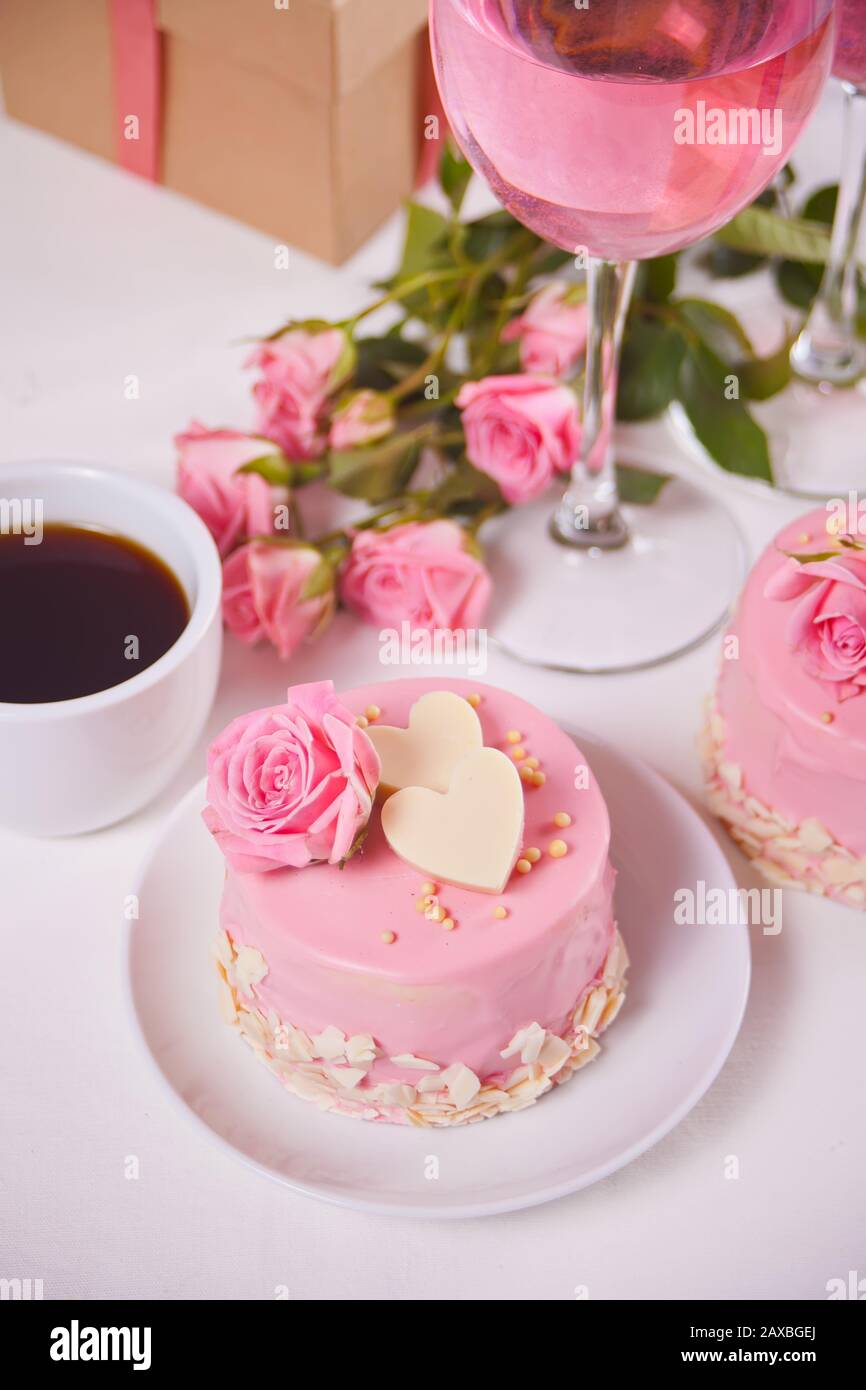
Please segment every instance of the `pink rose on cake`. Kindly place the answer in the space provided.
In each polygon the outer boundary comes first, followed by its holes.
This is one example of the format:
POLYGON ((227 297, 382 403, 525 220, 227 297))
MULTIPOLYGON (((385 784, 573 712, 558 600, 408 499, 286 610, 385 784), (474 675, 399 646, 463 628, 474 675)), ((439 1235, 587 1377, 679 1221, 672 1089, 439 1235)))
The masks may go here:
POLYGON ((806 669, 816 679, 834 684, 839 701, 862 694, 866 686, 866 551, 841 552, 829 558, 801 563, 792 557, 767 583, 764 594, 768 599, 794 602, 786 636, 790 646, 802 653, 806 669))
POLYGON ((354 347, 342 330, 323 325, 317 328, 297 327, 273 340, 258 344, 247 360, 247 366, 260 368, 261 376, 252 389, 258 408, 258 429, 281 446, 291 460, 319 458, 327 446, 326 406, 330 397, 346 380, 354 367, 354 347))
POLYGON ((559 284, 550 284, 537 294, 522 315, 509 323, 501 335, 504 342, 519 341, 521 364, 525 372, 555 377, 571 375, 585 351, 588 333, 588 313, 586 303, 569 303, 566 288, 559 284))
POLYGON ((208 752, 208 803, 203 818, 233 869, 239 872, 262 872, 285 867, 301 868, 316 862, 341 863, 354 852, 370 817, 380 773, 379 758, 369 738, 335 696, 331 681, 290 687, 286 704, 245 715, 233 721, 213 743, 208 752))
POLYGON ((174 437, 178 455, 176 488, 179 495, 199 514, 211 533, 223 558, 241 541, 253 536, 272 533, 274 527, 274 506, 286 496, 257 474, 243 474, 238 471, 245 464, 277 450, 269 441, 229 429, 211 430, 194 421, 185 432, 174 437))
POLYGON ((490 596, 491 582, 482 561, 467 548, 467 537, 459 524, 445 519, 422 523, 407 523, 382 532, 363 531, 356 534, 340 582, 341 600, 363 620, 381 628, 400 628, 404 621, 419 630, 447 629, 462 630, 479 627, 490 596))
POLYGON ((285 660, 303 640, 312 640, 328 625, 335 608, 334 575, 332 567, 314 547, 298 542, 255 542, 239 548, 226 561, 223 568, 223 618, 228 629, 243 642, 253 645, 263 639, 270 641, 285 660))
POLYGON ((479 382, 465 384, 457 397, 457 405, 462 410, 468 457, 475 467, 495 480, 509 504, 519 504, 530 501, 545 491, 557 472, 567 472, 579 456, 580 428, 575 396, 569 388, 554 380, 542 376, 514 375, 488 377, 479 382))

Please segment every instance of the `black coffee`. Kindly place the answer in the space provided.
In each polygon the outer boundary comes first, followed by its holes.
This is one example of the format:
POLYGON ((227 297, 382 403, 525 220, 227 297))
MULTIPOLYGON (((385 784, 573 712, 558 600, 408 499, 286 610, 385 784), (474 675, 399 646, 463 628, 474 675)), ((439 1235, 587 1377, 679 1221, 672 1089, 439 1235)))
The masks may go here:
POLYGON ((186 596, 177 578, 156 555, 129 539, 100 529, 60 525, 45 525, 40 544, 27 543, 24 535, 0 534, 0 702, 28 704, 73 699, 116 686, 146 669, 168 651, 186 627, 190 615, 186 596))

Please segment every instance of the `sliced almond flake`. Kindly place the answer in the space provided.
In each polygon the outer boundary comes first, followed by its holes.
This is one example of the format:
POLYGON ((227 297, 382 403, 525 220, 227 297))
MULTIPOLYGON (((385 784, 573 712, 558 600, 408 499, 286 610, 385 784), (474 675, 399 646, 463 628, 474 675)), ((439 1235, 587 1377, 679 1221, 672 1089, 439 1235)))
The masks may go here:
POLYGON ((610 996, 601 1017, 599 1024, 599 1032, 607 1028, 614 1020, 617 1016, 621 1008, 625 998, 624 993, 617 993, 610 996))
POLYGON ((855 884, 847 887, 844 894, 845 898, 850 901, 856 903, 862 903, 866 902, 866 888, 859 884, 855 884))
POLYGON ((414 1069, 428 1071, 439 1071, 440 1068, 438 1064, 417 1057, 412 1054, 403 1054, 388 1058, 394 1064, 409 1069, 414 1069))
POLYGON ((320 1033, 312 1036, 312 1041, 314 1056, 327 1060, 335 1060, 346 1056, 346 1038, 343 1032, 333 1026, 329 1026, 320 1033))
POLYGON ((416 1088, 420 1093, 426 1093, 438 1091, 443 1089, 443 1082, 442 1075, 428 1075, 419 1079, 416 1088))
POLYGON ((584 1003, 579 1021, 590 1034, 595 1031, 607 1000, 607 992, 600 986, 591 990, 584 1003))
POLYGON ((385 1105, 403 1108, 407 1108, 415 1104, 417 1097, 415 1087, 405 1083, 383 1083, 376 1087, 373 1094, 385 1105))
POLYGON ((378 1050, 371 1033, 352 1035, 346 1043, 345 1053, 350 1064, 354 1065, 373 1062, 377 1056, 378 1050))
POLYGON ((219 981, 218 992, 220 1012, 225 1022, 233 1025, 237 1025, 237 1009, 234 994, 222 976, 219 981))
POLYGON ((446 1088, 450 1099, 459 1109, 463 1109, 470 1104, 480 1089, 480 1080, 473 1071, 461 1063, 457 1063, 441 1073, 441 1081, 446 1088))
POLYGON ((859 864, 855 861, 837 855, 829 858, 822 864, 821 871, 824 878, 833 885, 846 886, 859 882, 861 877, 859 864))
POLYGON ((545 1038, 545 1032, 536 1021, 518 1031, 506 1048, 499 1053, 504 1060, 519 1053, 523 1062, 528 1064, 536 1061, 545 1038))
POLYGON ((252 996, 255 987, 268 974, 268 966, 260 951, 253 947, 243 946, 237 953, 231 969, 236 986, 246 996, 252 996))
POLYGON ((212 953, 220 964, 227 968, 233 963, 234 955, 230 939, 224 930, 220 930, 214 939, 212 945, 212 953))
POLYGON ((344 1089, 352 1090, 367 1076, 364 1068, 340 1067, 326 1067, 327 1073, 335 1082, 339 1086, 344 1089))
POLYGON ((801 847, 812 852, 819 853, 833 845, 833 837, 817 818, 808 818, 799 824, 798 833, 801 847))
POLYGON ((765 856, 759 856, 754 859, 755 865, 771 882, 783 887, 794 887, 798 886, 797 882, 786 873, 776 864, 765 856))
POLYGON ((286 1043, 285 1052, 290 1059, 297 1062, 312 1062, 315 1056, 313 1044, 310 1038, 303 1030, 296 1028, 291 1025, 286 1025, 286 1043))
POLYGON ((742 785, 742 769, 736 764, 728 762, 721 762, 718 767, 719 774, 723 781, 733 790, 739 790, 742 785))
POLYGON ((553 1034, 548 1034, 539 1055, 539 1063, 548 1077, 556 1074, 570 1057, 571 1053, 569 1045, 561 1038, 553 1034))

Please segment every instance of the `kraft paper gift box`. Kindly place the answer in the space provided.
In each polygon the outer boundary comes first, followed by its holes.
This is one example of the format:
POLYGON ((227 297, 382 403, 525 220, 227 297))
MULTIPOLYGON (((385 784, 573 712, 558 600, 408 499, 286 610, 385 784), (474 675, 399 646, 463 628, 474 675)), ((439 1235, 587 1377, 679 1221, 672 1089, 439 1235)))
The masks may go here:
POLYGON ((399 204, 416 182, 426 112, 436 113, 426 45, 427 0, 0 0, 0 72, 8 114, 100 155, 331 262, 340 262, 353 252, 399 204))

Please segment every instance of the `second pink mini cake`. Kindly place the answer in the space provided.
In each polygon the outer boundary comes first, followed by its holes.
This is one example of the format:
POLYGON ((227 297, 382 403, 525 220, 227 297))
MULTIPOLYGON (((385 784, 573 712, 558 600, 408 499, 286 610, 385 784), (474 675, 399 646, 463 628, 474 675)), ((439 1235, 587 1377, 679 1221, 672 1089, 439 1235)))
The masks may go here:
POLYGON ((614 919, 609 820, 602 794, 573 741, 532 706, 506 692, 447 678, 391 681, 334 696, 329 683, 290 690, 287 705, 238 720, 214 743, 209 756, 209 824, 228 860, 217 953, 226 1017, 292 1093, 340 1114, 421 1126, 459 1124, 526 1107, 598 1054, 598 1039, 623 1002, 627 959, 614 919))
POLYGON ((725 638, 718 687, 704 741, 704 755, 711 807, 725 823, 736 841, 771 881, 783 886, 798 886, 861 908, 866 902, 866 547, 860 535, 847 535, 832 510, 822 508, 790 524, 763 554, 747 581, 734 623, 725 638))

